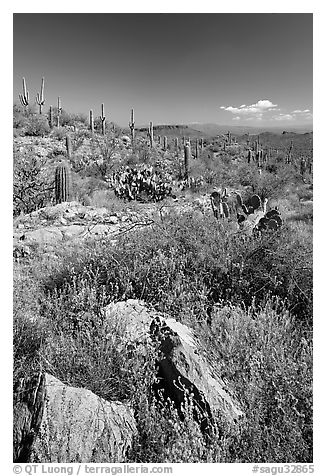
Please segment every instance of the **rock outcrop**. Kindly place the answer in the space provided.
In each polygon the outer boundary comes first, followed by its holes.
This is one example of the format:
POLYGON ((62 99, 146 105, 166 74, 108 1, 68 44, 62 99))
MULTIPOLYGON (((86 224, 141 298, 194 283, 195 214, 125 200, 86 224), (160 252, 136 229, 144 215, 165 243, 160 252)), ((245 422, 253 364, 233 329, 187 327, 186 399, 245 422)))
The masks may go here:
POLYGON ((15 392, 14 417, 14 462, 55 462, 59 463, 90 462, 124 462, 136 432, 136 423, 131 409, 126 405, 119 402, 113 402, 105 401, 87 389, 70 387, 48 374, 41 374, 22 382, 15 392))
POLYGON ((180 414, 188 396, 192 395, 194 406, 194 416, 204 433, 209 433, 212 428, 218 428, 221 419, 231 427, 235 425, 243 415, 238 402, 206 357, 203 346, 190 328, 173 319, 149 309, 143 301, 133 300, 128 300, 124 302, 113 303, 105 308, 106 322, 108 332, 113 321, 118 320, 125 328, 125 337, 130 343, 134 343, 134 351, 138 352, 137 346, 143 345, 149 340, 158 342, 161 353, 157 360, 158 374, 158 382, 154 389, 166 399, 169 398, 175 402, 180 414))

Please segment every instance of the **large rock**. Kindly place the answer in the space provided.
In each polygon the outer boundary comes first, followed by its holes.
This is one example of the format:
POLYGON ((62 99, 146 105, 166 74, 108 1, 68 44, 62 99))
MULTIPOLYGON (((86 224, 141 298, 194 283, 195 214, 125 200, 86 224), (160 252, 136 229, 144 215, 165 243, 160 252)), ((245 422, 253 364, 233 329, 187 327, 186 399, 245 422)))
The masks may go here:
POLYGON ((243 415, 239 404, 229 388, 218 374, 212 363, 209 363, 202 345, 191 329, 173 319, 149 309, 143 302, 136 300, 128 300, 124 302, 112 303, 104 309, 108 333, 113 321, 118 320, 124 328, 124 333, 127 341, 136 345, 135 352, 138 352, 137 345, 142 345, 149 341, 158 341, 161 353, 158 357, 158 383, 155 388, 163 397, 172 399, 181 413, 187 395, 192 394, 194 401, 194 416, 204 433, 209 432, 212 427, 220 426, 218 423, 221 419, 231 427, 235 425, 243 415))
POLYGON ((133 438, 136 433, 136 425, 132 410, 127 406, 119 402, 109 402, 100 398, 89 390, 67 386, 49 374, 40 374, 22 383, 15 393, 14 418, 14 454, 13 458, 15 462, 57 462, 61 463, 88 462, 124 462, 126 458, 126 453, 131 446, 133 438))

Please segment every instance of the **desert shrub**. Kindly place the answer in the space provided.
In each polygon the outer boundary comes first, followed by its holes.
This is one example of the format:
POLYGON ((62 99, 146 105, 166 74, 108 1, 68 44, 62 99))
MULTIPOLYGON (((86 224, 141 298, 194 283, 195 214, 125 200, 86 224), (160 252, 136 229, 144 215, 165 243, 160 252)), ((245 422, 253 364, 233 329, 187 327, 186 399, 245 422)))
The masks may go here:
POLYGON ((88 122, 88 118, 86 114, 82 113, 71 113, 70 116, 72 124, 73 125, 87 124, 88 122))
POLYGON ((16 105, 14 105, 13 118, 13 127, 18 131, 20 135, 33 136, 40 136, 42 137, 49 133, 50 130, 46 116, 36 113, 33 107, 30 107, 26 109, 16 105))
POLYGON ((27 268, 20 270, 16 269, 14 276, 13 309, 13 342, 14 358, 13 379, 15 384, 21 378, 32 373, 40 368, 39 352, 46 337, 47 333, 46 327, 40 317, 40 307, 41 297, 43 296, 39 281, 35 279, 27 268))
POLYGON ((27 122, 24 128, 25 135, 28 136, 39 136, 43 137, 47 134, 48 134, 50 130, 47 119, 45 116, 38 114, 34 114, 29 117, 27 122))
POLYGON ((212 316, 211 333, 201 332, 211 353, 215 351, 224 358, 218 360, 219 371, 232 385, 246 415, 246 419, 239 428, 239 433, 228 438, 226 442, 228 448, 226 454, 229 461, 246 462, 309 462, 313 461, 312 448, 312 333, 302 329, 296 320, 279 304, 276 313, 275 303, 267 302, 263 308, 253 306, 247 312, 243 308, 228 305, 215 310, 212 316))
POLYGON ((67 132, 63 126, 59 126, 61 127, 53 127, 52 132, 51 130, 51 135, 56 139, 60 141, 64 139, 66 136, 67 132))
POLYGON ((27 125, 28 121, 28 111, 25 111, 23 107, 16 104, 14 104, 13 109, 13 127, 18 130, 22 130, 27 125))
POLYGON ((167 216, 154 226, 121 238, 117 247, 112 249, 106 245, 97 244, 83 251, 82 256, 66 259, 65 265, 55 279, 59 286, 76 275, 85 278, 84 268, 88 270, 87 279, 96 276, 97 284, 105 287, 109 299, 142 298, 177 316, 182 312, 197 315, 200 320, 205 320, 215 302, 243 303, 250 307, 254 296, 257 303, 263 304, 271 296, 276 296, 283 300, 298 319, 306 324, 311 324, 312 312, 312 244, 308 236, 286 225, 276 233, 263 235, 253 238, 247 238, 232 234, 227 225, 218 224, 213 217, 199 218, 191 214, 181 217, 167 216))
POLYGON ((33 150, 27 150, 23 153, 14 150, 13 191, 13 209, 14 215, 18 215, 21 213, 29 213, 45 206, 51 201, 53 193, 53 185, 51 181, 47 176, 45 172, 44 162, 33 154, 33 150))

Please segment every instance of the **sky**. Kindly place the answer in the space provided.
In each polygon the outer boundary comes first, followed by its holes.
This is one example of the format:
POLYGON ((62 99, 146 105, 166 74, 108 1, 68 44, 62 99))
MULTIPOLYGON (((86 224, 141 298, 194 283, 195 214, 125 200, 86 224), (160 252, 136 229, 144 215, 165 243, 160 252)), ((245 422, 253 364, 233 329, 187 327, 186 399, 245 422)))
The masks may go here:
POLYGON ((82 112, 87 114, 91 108, 96 116, 101 114, 101 102, 105 104, 106 118, 123 126, 128 124, 131 108, 135 108, 135 124, 171 124, 208 123, 277 127, 312 124, 313 88, 313 15, 300 13, 259 14, 243 13, 178 14, 104 13, 99 14, 15 13, 14 17, 13 68, 13 100, 18 103, 18 94, 22 92, 22 77, 25 77, 32 103, 40 88, 41 78, 45 78, 45 106, 55 105, 60 95, 63 108, 69 112, 82 112))

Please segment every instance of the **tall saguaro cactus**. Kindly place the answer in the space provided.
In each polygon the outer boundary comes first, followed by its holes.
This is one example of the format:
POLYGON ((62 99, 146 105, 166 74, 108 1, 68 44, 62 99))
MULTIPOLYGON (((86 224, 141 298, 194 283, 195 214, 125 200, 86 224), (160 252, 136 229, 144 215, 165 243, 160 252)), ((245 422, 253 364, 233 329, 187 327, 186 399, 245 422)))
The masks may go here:
POLYGON ((58 97, 57 106, 57 127, 61 126, 60 125, 60 116, 62 112, 61 102, 61 98, 59 97, 58 97))
POLYGON ((163 141, 163 147, 164 151, 167 151, 167 138, 168 137, 164 136, 163 141))
POLYGON ((44 105, 45 101, 44 94, 44 78, 43 76, 41 83, 41 88, 40 93, 37 93, 36 98, 36 102, 39 106, 39 113, 42 114, 42 109, 44 105))
POLYGON ((131 136, 132 142, 134 142, 135 136, 135 129, 134 114, 134 110, 132 107, 131 112, 131 119, 129 123, 129 127, 131 132, 131 136))
POLYGON ((179 147, 179 141, 177 136, 175 139, 175 149, 178 155, 179 147))
POLYGON ((195 158, 198 159, 199 157, 199 146, 198 139, 196 139, 195 144, 195 158))
POLYGON ((23 93, 18 95, 21 103, 25 108, 26 109, 29 103, 29 93, 26 86, 26 82, 24 77, 22 78, 23 86, 23 93))
POLYGON ((55 171, 55 196, 56 204, 68 201, 70 197, 70 178, 69 169, 66 164, 62 163, 63 164, 58 165, 55 171))
POLYGON ((94 133, 94 121, 93 110, 90 110, 89 117, 89 126, 92 133, 94 133))
POLYGON ((150 122, 149 124, 148 131, 148 135, 150 142, 150 147, 153 148, 154 143, 153 126, 153 122, 150 122))
POLYGON ((49 110, 49 120, 48 118, 50 128, 52 129, 53 127, 54 122, 53 119, 53 110, 52 105, 50 105, 49 110))
POLYGON ((189 162, 191 155, 191 149, 189 144, 186 144, 184 147, 184 159, 185 173, 184 178, 187 180, 189 177, 189 162))
POLYGON ((100 115, 101 122, 101 126, 102 134, 105 135, 105 123, 106 119, 105 114, 104 103, 102 103, 101 106, 101 117, 100 115))

